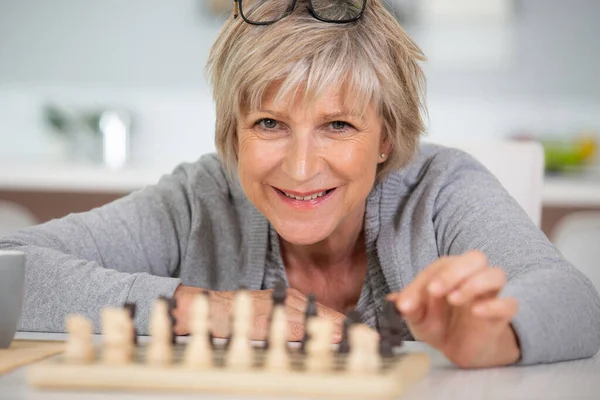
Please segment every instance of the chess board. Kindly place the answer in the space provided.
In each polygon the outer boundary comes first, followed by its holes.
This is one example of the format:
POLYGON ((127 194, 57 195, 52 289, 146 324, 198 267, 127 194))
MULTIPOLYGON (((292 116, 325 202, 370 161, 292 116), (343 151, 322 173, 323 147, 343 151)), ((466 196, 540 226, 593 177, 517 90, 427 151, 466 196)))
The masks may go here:
POLYGON ((174 299, 159 298, 154 303, 149 322, 150 343, 139 343, 136 339, 134 326, 135 304, 119 308, 110 307, 101 310, 102 344, 94 346, 91 335, 92 323, 81 315, 68 316, 66 323, 69 336, 64 355, 29 367, 27 374, 29 383, 36 388, 99 390, 189 392, 273 396, 280 398, 284 396, 345 399, 354 398, 387 399, 398 398, 429 371, 429 360, 426 354, 403 354, 399 327, 400 317, 393 303, 386 303, 378 334, 361 322, 359 314, 354 310, 347 314, 342 334, 342 341, 336 350, 331 348, 334 320, 318 315, 315 296, 309 296, 306 310, 304 339, 299 347, 292 347, 287 340, 289 326, 285 303, 286 287, 280 283, 274 290, 267 342, 259 347, 250 340, 253 321, 253 300, 247 290, 238 290, 233 306, 229 338, 220 344, 212 338, 209 295, 205 292, 195 297, 188 316, 191 335, 187 343, 178 342, 173 332, 175 321, 173 311, 176 306, 174 299))
POLYGON ((289 347, 290 368, 286 371, 276 371, 263 368, 268 349, 253 346, 253 365, 246 369, 233 369, 224 364, 227 350, 224 346, 215 346, 212 353, 212 365, 204 368, 196 368, 185 365, 182 361, 186 343, 174 344, 173 362, 167 365, 149 365, 146 361, 147 344, 142 343, 136 346, 134 357, 130 363, 121 365, 110 365, 102 362, 102 347, 97 345, 95 360, 87 364, 73 363, 61 355, 28 367, 27 378, 30 385, 40 389, 85 390, 149 391, 255 395, 282 397, 286 396, 320 398, 349 398, 394 399, 399 398, 429 372, 430 364, 428 355, 418 353, 404 353, 397 348, 393 357, 383 358, 378 372, 360 373, 345 371, 347 354, 333 352, 333 366, 330 371, 320 372, 307 371, 304 365, 306 355, 296 348, 289 347))

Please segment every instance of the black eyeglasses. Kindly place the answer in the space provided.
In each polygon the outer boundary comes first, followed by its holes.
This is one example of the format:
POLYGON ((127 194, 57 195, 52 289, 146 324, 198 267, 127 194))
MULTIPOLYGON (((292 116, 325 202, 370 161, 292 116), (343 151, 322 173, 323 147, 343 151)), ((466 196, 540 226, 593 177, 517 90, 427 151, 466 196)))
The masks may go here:
MULTIPOLYGON (((291 14, 294 10, 298 0, 234 0, 234 18, 238 18, 238 12, 247 23, 255 25, 269 25, 281 20, 291 14)), ((340 24, 353 22, 361 18, 365 10, 366 6, 367 0, 307 0, 307 6, 310 13, 313 17, 323 22, 340 24)))

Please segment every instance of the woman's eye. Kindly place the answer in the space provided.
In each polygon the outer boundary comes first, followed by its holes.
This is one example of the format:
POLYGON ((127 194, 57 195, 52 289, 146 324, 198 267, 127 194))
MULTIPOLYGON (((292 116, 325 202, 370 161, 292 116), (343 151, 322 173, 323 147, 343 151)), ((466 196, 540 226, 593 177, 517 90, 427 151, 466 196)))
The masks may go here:
POLYGON ((351 125, 345 122, 341 121, 335 121, 330 124, 330 125, 333 130, 339 131, 344 130, 351 127, 351 125))
POLYGON ((255 125, 259 125, 262 128, 268 130, 272 130, 277 129, 278 125, 278 124, 277 120, 265 118, 258 121, 257 121, 255 125))

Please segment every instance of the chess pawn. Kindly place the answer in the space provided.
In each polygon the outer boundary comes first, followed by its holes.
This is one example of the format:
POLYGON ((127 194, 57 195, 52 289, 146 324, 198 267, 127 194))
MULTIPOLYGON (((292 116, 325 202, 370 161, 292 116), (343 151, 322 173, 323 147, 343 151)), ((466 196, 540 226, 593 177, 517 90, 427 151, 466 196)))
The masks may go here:
POLYGON ((208 368, 212 363, 212 349, 209 331, 209 319, 210 307, 208 297, 206 293, 196 295, 192 304, 189 318, 191 339, 186 348, 184 362, 188 367, 199 368, 208 368))
POLYGON ((273 310, 269 336, 269 345, 265 362, 265 368, 269 370, 283 371, 290 369, 290 360, 287 347, 288 327, 287 317, 285 313, 285 309, 283 305, 276 305, 273 310))
POLYGON ((232 338, 228 350, 226 362, 227 367, 238 369, 247 369, 251 367, 253 362, 253 350, 250 341, 250 336, 252 327, 253 315, 253 302, 252 298, 248 292, 244 290, 240 290, 236 294, 234 302, 232 333, 232 338))
POLYGON ((167 301, 163 299, 155 300, 151 314, 149 330, 152 337, 151 341, 148 347, 147 358, 147 363, 154 365, 161 365, 170 364, 173 359, 172 336, 172 322, 169 313, 169 305, 167 301))
POLYGON ((327 372, 333 370, 333 357, 331 341, 334 331, 334 323, 331 319, 322 317, 311 317, 307 323, 306 329, 309 339, 306 343, 305 348, 307 354, 306 365, 307 371, 314 372, 327 372))
POLYGON ((381 359, 378 350, 378 334, 367 326, 363 324, 355 324, 349 327, 349 332, 350 352, 347 363, 347 371, 351 373, 364 374, 377 373, 381 365, 381 359))
POLYGON ((119 365, 131 362, 134 350, 134 330, 130 315, 128 310, 121 308, 106 308, 101 311, 103 342, 103 361, 106 363, 119 365))
POLYGON ((95 354, 93 346, 92 330, 92 323, 84 317, 80 315, 69 315, 66 322, 69 336, 66 346, 65 353, 65 357, 68 362, 85 364, 90 363, 95 359, 95 354))

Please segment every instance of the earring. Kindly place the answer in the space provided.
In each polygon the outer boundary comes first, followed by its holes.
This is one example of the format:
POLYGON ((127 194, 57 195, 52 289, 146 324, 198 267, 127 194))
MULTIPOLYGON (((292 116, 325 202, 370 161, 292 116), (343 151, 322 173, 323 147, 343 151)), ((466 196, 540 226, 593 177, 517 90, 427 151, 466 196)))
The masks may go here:
POLYGON ((386 154, 384 153, 382 153, 381 156, 382 159, 385 159, 386 158, 386 154))

